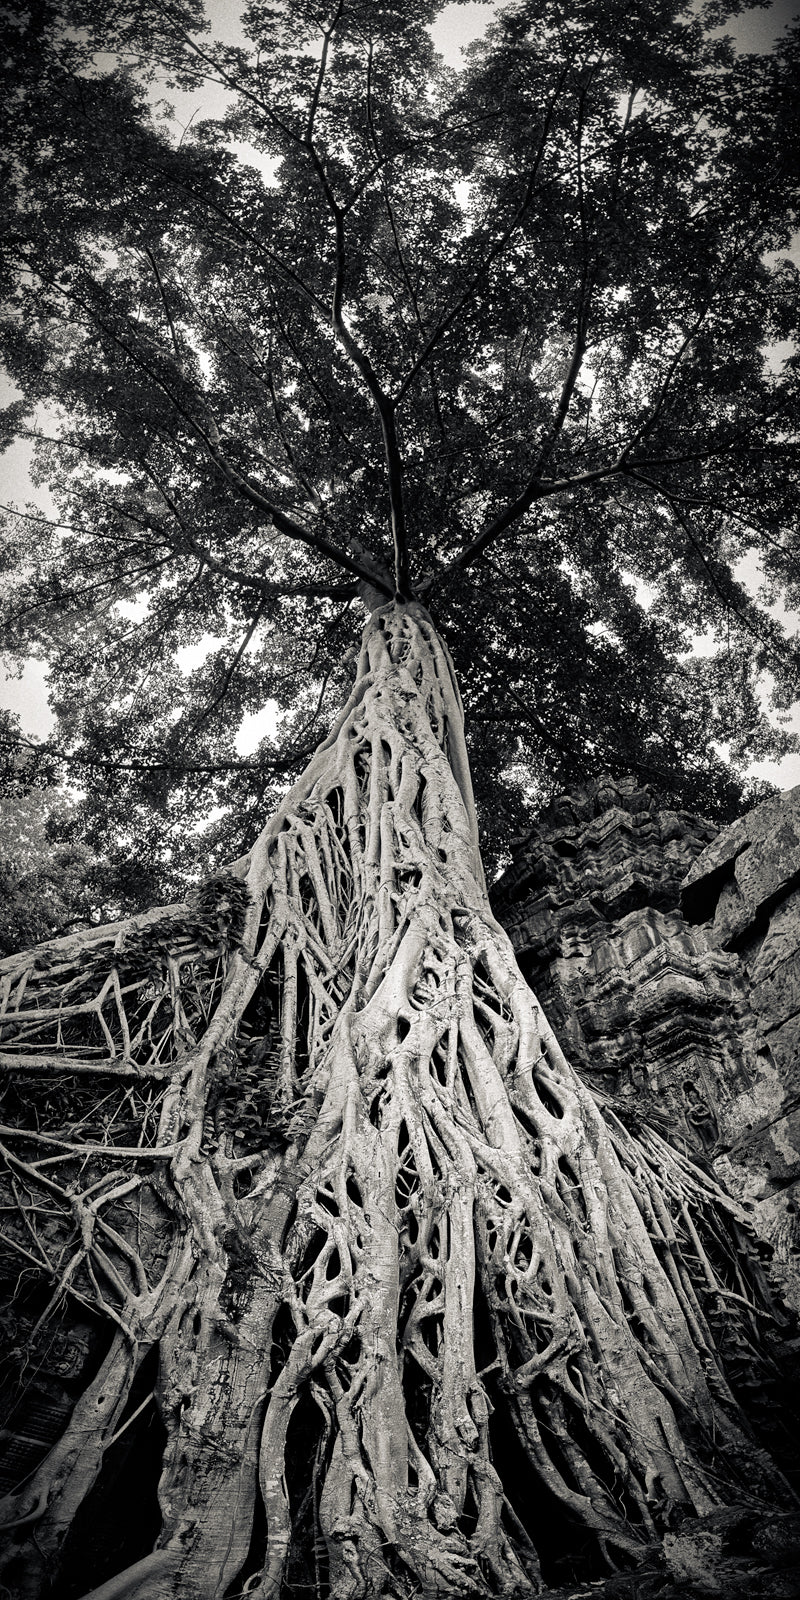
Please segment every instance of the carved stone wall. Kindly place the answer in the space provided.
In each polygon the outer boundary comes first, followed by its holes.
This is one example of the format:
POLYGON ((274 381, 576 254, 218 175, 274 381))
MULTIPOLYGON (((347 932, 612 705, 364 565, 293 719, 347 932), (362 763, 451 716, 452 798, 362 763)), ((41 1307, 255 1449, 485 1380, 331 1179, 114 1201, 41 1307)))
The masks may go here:
POLYGON ((730 1189, 755 1203, 760 1227, 775 1245, 776 1259, 788 1270, 800 1271, 800 786, 763 804, 720 834, 692 866, 682 890, 682 909, 689 923, 701 924, 710 947, 734 957, 739 963, 753 1021, 752 1045, 757 1076, 752 1094, 741 1094, 732 1105, 726 1128, 726 1141, 714 1164, 730 1189))
POLYGON ((0 1277, 0 1496, 10 1490, 35 1468, 62 1432, 80 1393, 98 1365, 103 1342, 97 1326, 70 1307, 65 1314, 41 1326, 34 1311, 18 1313, 11 1305, 19 1288, 19 1264, 9 1282, 0 1277))
POLYGON ((634 781, 602 779, 561 797, 544 811, 494 890, 495 911, 510 933, 520 963, 571 1059, 597 1091, 613 1095, 627 1121, 644 1117, 658 1124, 680 1148, 709 1160, 735 1195, 753 1205, 757 1232, 774 1246, 774 1266, 786 1292, 800 1309, 800 1235, 796 1208, 800 1199, 800 1130, 798 1123, 800 1016, 800 789, 762 807, 722 833, 699 817, 660 808, 651 792, 634 781), (681 907, 681 884, 686 880, 685 914, 681 907))

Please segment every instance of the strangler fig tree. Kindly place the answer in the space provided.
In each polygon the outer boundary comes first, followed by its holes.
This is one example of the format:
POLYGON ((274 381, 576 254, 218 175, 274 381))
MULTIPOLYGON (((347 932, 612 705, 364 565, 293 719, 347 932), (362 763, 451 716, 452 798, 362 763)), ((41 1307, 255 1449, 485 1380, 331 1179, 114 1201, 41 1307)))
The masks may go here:
MULTIPOLYGON (((162 1523, 153 1547, 96 1594, 150 1597, 307 1594, 358 1596, 536 1594, 542 1553, 553 1560, 553 1521, 586 1562, 636 1563, 676 1518, 741 1499, 789 1505, 791 1490, 752 1439, 725 1378, 701 1302, 727 1295, 724 1255, 737 1256, 738 1207, 659 1140, 634 1141, 612 1114, 605 1119, 564 1058, 486 901, 457 686, 449 657, 419 602, 392 601, 371 614, 352 694, 303 775, 217 893, 217 911, 239 903, 239 930, 226 952, 179 907, 45 945, 3 962, 3 1057, 20 1110, 2 1132, 10 1215, 7 1243, 51 1281, 43 1323, 68 1293, 108 1315, 107 1353, 51 1452, 6 1502, 6 1580, 20 1596, 41 1596, 64 1550, 68 1574, 81 1564, 69 1530, 129 1418, 136 1373, 155 1349, 152 1396, 164 1430, 157 1491, 162 1523), (54 1075, 68 1084, 69 1125, 41 1132, 54 1075), (36 1129, 22 1114, 22 1093, 45 1113, 36 1129), (264 1114, 257 1127, 246 1115, 255 1085, 264 1114)), ((755 1311, 774 1313, 751 1273, 755 1311)))
POLYGON ((60 1384, 48 1451, 30 1450, 2 1505, 2 1583, 25 1600, 135 1600, 535 1594, 544 1578, 637 1565, 681 1518, 735 1503, 790 1505, 791 1489, 749 1429, 711 1331, 720 1305, 760 1371, 782 1326, 735 1203, 652 1132, 635 1137, 579 1083, 520 974, 487 898, 470 764, 495 850, 529 794, 598 765, 633 768, 667 794, 725 814, 742 790, 708 741, 729 738, 736 758, 783 746, 758 709, 759 677, 768 669, 779 707, 791 698, 793 646, 732 571, 745 550, 789 594, 795 375, 762 349, 786 337, 793 297, 791 53, 742 58, 716 34, 720 8, 509 5, 455 74, 434 53, 435 3, 249 6, 235 43, 205 32, 197 6, 72 2, 37 8, 19 25, 6 162, 4 359, 23 396, 8 422, 39 401, 37 463, 55 508, 14 514, 6 524, 5 642, 47 657, 58 725, 51 741, 16 753, 16 784, 77 774, 86 838, 118 864, 118 918, 0 962, 4 1270, 16 1335, 60 1384), (243 716, 276 701, 278 727, 249 760, 236 751, 243 716), (203 855, 215 869, 180 902, 142 911, 203 855), (157 110, 165 80, 198 110, 181 132, 157 110), (725 648, 687 663, 690 635, 706 630, 725 648))

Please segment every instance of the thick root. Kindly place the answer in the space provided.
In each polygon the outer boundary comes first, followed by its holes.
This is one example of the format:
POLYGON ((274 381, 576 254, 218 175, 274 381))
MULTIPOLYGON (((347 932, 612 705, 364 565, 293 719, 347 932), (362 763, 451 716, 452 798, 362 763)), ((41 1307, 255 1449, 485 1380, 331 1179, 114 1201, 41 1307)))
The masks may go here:
MULTIPOLYGON (((539 1551, 552 1559, 551 1526, 574 1532, 607 1563, 635 1561, 682 1512, 701 1514, 744 1494, 785 1500, 788 1489, 749 1435, 722 1373, 704 1306, 727 1294, 753 1336, 759 1307, 743 1277, 732 1285, 713 1243, 736 1209, 705 1177, 653 1138, 638 1140, 599 1108, 567 1064, 489 908, 480 862, 458 694, 447 655, 421 606, 396 604, 372 614, 354 691, 335 728, 236 873, 227 904, 244 910, 244 926, 205 945, 173 908, 154 969, 139 958, 156 945, 142 921, 100 936, 6 963, 4 1060, 19 1072, 99 1074, 111 1097, 136 1094, 141 1138, 75 1135, 5 1129, 10 1192, 22 1197, 8 1239, 57 1274, 43 1219, 46 1200, 57 1206, 77 1264, 59 1291, 101 1304, 116 1323, 114 1393, 96 1422, 93 1460, 77 1478, 69 1441, 83 1425, 77 1409, 66 1435, 5 1509, 12 1572, 32 1543, 24 1516, 35 1503, 39 1568, 25 1595, 37 1596, 121 1414, 143 1342, 160 1345, 159 1405, 167 1436, 160 1487, 159 1594, 209 1600, 236 1593, 272 1600, 285 1592, 354 1597, 531 1595, 540 1588, 539 1551), (172 1253, 149 1259, 118 1209, 126 1182, 149 1195, 172 1253), (267 1516, 263 1542, 251 1538, 258 1503, 267 1516)), ((137 1594, 135 1568, 116 1579, 108 1595, 137 1594)))

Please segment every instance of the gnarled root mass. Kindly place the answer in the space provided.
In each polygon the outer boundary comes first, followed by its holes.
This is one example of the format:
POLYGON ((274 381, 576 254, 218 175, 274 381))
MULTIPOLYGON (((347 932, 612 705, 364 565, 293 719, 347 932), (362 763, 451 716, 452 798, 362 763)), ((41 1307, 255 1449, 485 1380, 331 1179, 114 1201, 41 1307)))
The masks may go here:
POLYGON ((2 1058, 12 1084, 3 1130, 7 1251, 21 1276, 51 1285, 41 1324, 66 1300, 103 1311, 114 1335, 59 1440, 4 1506, 6 1583, 29 1600, 43 1594, 111 1440, 135 1420, 130 1388, 148 1353, 158 1348, 156 1399, 165 1434, 159 1489, 161 1534, 124 1572, 89 1573, 105 1597, 276 1597, 284 1593, 360 1597, 533 1595, 559 1540, 588 1561, 635 1562, 677 1518, 749 1496, 785 1501, 786 1485, 753 1440, 730 1392, 709 1326, 720 1306, 754 1345, 773 1314, 735 1242, 737 1210, 705 1176, 651 1135, 638 1140, 598 1108, 563 1056, 488 905, 478 851, 460 705, 448 657, 421 606, 396 603, 372 614, 352 696, 309 768, 200 922, 183 907, 51 945, 4 963, 2 1058))

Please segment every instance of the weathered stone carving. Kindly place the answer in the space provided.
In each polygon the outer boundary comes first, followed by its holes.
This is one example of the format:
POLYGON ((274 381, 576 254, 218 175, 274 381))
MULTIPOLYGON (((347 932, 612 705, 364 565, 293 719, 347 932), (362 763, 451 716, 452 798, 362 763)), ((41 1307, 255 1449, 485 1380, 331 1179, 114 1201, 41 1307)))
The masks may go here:
POLYGON ((709 946, 738 959, 752 1019, 751 1041, 756 1077, 752 1093, 738 1095, 730 1107, 725 1140, 715 1162, 718 1174, 735 1193, 755 1203, 760 1229, 775 1247, 775 1263, 788 1282, 800 1269, 800 932, 800 786, 770 800, 723 831, 692 865, 682 891, 683 912, 690 923, 702 921, 709 946))
POLYGON ((63 1431, 100 1342, 97 1328, 73 1312, 69 1324, 49 1324, 39 1330, 35 1315, 20 1316, 5 1304, 0 1312, 0 1494, 8 1491, 36 1466, 63 1431))
POLYGON ((495 910, 510 934, 518 959, 570 1057, 598 1093, 610 1093, 630 1121, 643 1118, 660 1126, 679 1149, 708 1160, 735 1195, 753 1204, 757 1232, 775 1248, 774 1266, 784 1292, 800 1307, 797 1207, 800 1175, 800 788, 769 802, 722 832, 694 815, 662 809, 651 792, 630 779, 602 779, 557 799, 543 812, 494 890, 495 910))

